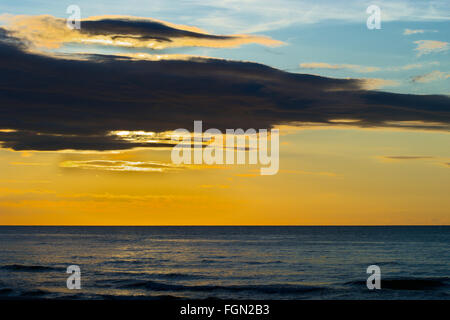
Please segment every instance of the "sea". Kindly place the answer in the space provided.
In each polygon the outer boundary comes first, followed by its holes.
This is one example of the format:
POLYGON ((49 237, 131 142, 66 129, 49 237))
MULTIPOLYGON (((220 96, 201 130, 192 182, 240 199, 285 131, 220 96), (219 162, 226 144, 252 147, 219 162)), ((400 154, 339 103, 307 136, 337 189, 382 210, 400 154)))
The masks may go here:
POLYGON ((261 227, 257 226, 153 227, 69 227, 1 226, 0 231, 0 299, 175 299, 253 299, 257 300, 344 299, 450 299, 450 226, 407 226, 345 227, 323 226, 261 227), (379 266, 380 289, 368 289, 367 280, 372 274, 367 272, 367 268, 373 265, 379 266), (79 289, 68 289, 68 277, 73 285, 73 273, 67 273, 68 266, 79 266, 79 289))

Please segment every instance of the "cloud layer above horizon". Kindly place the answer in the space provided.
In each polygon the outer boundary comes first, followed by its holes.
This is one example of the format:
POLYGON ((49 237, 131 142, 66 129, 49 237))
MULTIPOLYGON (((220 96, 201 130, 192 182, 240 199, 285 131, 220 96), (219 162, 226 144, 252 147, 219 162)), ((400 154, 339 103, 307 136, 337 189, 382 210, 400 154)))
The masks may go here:
POLYGON ((382 79, 336 79, 310 75, 289 73, 255 63, 203 58, 187 58, 180 60, 155 61, 141 60, 126 56, 95 54, 57 56, 29 51, 32 46, 51 48, 70 42, 96 39, 113 41, 111 45, 115 46, 128 41, 133 48, 142 46, 156 50, 161 48, 149 45, 151 41, 165 48, 194 46, 231 47, 247 43, 259 43, 265 45, 280 44, 275 40, 258 36, 217 36, 204 33, 191 27, 177 26, 150 19, 101 18, 85 21, 77 41, 63 32, 57 35, 46 31, 58 29, 47 25, 62 22, 40 17, 37 21, 46 25, 42 30, 25 22, 26 27, 0 28, 0 71, 3 76, 0 81, 0 109, 2 113, 0 120, 0 139, 3 147, 15 150, 117 150, 151 146, 166 146, 161 143, 128 141, 109 133, 119 130, 163 132, 183 128, 191 129, 194 120, 203 120, 205 128, 269 128, 277 125, 311 123, 333 125, 336 119, 350 119, 355 127, 390 127, 450 130, 450 97, 441 95, 424 95, 400 94, 368 90, 382 79))

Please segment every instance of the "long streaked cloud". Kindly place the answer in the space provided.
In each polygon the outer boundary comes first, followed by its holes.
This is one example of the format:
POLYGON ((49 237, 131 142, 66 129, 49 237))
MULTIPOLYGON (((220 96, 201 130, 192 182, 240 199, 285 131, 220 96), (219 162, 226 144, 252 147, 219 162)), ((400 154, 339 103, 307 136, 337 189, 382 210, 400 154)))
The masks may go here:
POLYGON ((416 69, 433 66, 439 65, 439 62, 435 61, 429 61, 431 62, 417 63, 400 66, 394 67, 388 67, 384 68, 384 70, 389 71, 406 71, 416 69))
POLYGON ((50 15, 32 16, 19 15, 2 18, 7 22, 6 27, 14 36, 22 39, 37 48, 56 49, 67 43, 92 44, 111 46, 137 48, 145 48, 155 50, 183 47, 201 47, 220 48, 237 47, 244 44, 253 43, 269 46, 281 46, 282 42, 267 37, 248 35, 213 35, 195 27, 172 24, 168 22, 147 18, 142 18, 126 16, 104 16, 92 17, 81 20, 81 30, 67 28, 66 19, 54 17, 50 15))
POLYGON ((405 29, 403 33, 403 35, 422 34, 425 33, 425 30, 421 29, 405 29))
POLYGON ((61 168, 97 170, 109 171, 122 172, 163 172, 179 170, 183 169, 185 167, 166 163, 159 162, 153 161, 135 161, 113 160, 96 160, 76 161, 72 161, 68 160, 60 163, 61 168))
POLYGON ((269 128, 277 125, 311 123, 334 126, 333 119, 355 120, 353 125, 361 127, 403 127, 421 129, 450 130, 450 98, 442 95, 424 95, 402 94, 367 90, 367 80, 351 79, 338 79, 302 74, 293 74, 255 63, 212 59, 164 60, 159 61, 139 60, 124 57, 97 55, 86 56, 84 60, 54 57, 29 52, 22 40, 16 38, 8 31, 0 28, 0 113, 0 139, 3 148, 19 150, 120 150, 141 147, 169 147, 174 145, 160 141, 127 139, 112 133, 121 131, 138 132, 165 132, 181 128, 192 129, 194 120, 202 120, 205 128, 217 128, 223 130, 230 128, 269 128))
MULTIPOLYGON (((114 150, 123 150, 140 147, 151 147, 156 148, 173 147, 173 143, 166 143, 162 140, 154 141, 132 141, 113 135, 109 132, 104 132, 91 135, 90 131, 95 129, 94 118, 85 123, 92 128, 84 127, 80 121, 84 116, 91 117, 85 112, 88 110, 83 110, 84 114, 77 114, 77 120, 70 125, 67 121, 70 121, 68 115, 74 111, 69 108, 59 112, 54 119, 42 124, 34 123, 32 109, 24 110, 27 114, 20 115, 11 110, 11 100, 7 99, 0 93, 0 101, 7 101, 7 104, 1 105, 0 109, 9 114, 7 122, 13 122, 15 120, 21 122, 20 117, 23 119, 29 119, 30 129, 27 124, 20 130, 8 133, 0 132, 0 140, 3 148, 10 148, 16 150, 55 151, 63 150, 67 151, 74 150, 95 150, 99 151, 114 150), (41 128, 37 131, 30 127, 41 128), (60 128, 50 128, 55 125, 60 128), (68 128, 71 132, 65 133, 68 128), (76 125, 71 129, 69 128, 73 125, 76 125), (66 125, 62 124, 66 121, 66 125)), ((30 100, 31 109, 43 107, 46 104, 39 103, 33 104, 30 100)), ((48 116, 52 118, 52 112, 58 112, 52 107, 53 111, 48 110, 48 116)), ((62 100, 57 104, 64 105, 66 101, 62 100)), ((107 118, 107 110, 103 110, 105 115, 107 118)), ((99 128, 102 127, 101 122, 99 118, 99 128)), ((94 111, 92 117, 96 113, 98 118, 98 113, 94 111)), ((12 126, 13 124, 5 124, 5 126, 12 126)), ((57 102, 55 101, 47 106, 57 102)))
POLYGON ((407 162, 414 161, 426 161, 426 162, 434 164, 440 167, 446 167, 450 168, 450 163, 441 162, 443 158, 435 156, 427 155, 392 155, 388 156, 378 156, 377 158, 381 161, 387 163, 398 162, 409 161, 407 162))
POLYGON ((384 159, 393 160, 423 160, 436 158, 432 156, 383 156, 384 159))
MULTIPOLYGON (((376 67, 365 66, 349 64, 331 64, 323 62, 313 62, 309 63, 301 63, 299 68, 306 69, 320 69, 337 70, 341 70, 345 69, 360 73, 368 73, 380 71, 382 70, 382 68, 376 67)), ((400 84, 398 81, 394 80, 375 78, 367 78, 359 80, 363 88, 370 90, 378 89, 386 87, 398 86, 400 84)))
POLYGON ((305 69, 314 69, 337 70, 350 70, 356 72, 363 73, 367 73, 383 71, 392 71, 390 72, 404 71, 426 67, 426 66, 439 65, 439 62, 434 61, 432 62, 428 62, 411 64, 400 66, 380 67, 368 66, 349 64, 332 64, 325 62, 316 62, 300 63, 300 68, 305 69))
POLYGON ((369 90, 373 90, 387 87, 391 87, 400 85, 400 82, 396 80, 383 79, 377 78, 367 78, 365 79, 359 79, 361 83, 363 88, 369 90))
POLYGON ((450 77, 450 72, 443 72, 436 70, 429 73, 412 77, 412 82, 421 83, 426 83, 439 80, 449 79, 450 77))
POLYGON ((450 49, 449 43, 444 41, 426 40, 419 40, 413 42, 418 46, 414 49, 418 52, 417 55, 420 56, 426 54, 441 52, 442 52, 446 51, 450 49))
POLYGON ((431 30, 417 29, 405 29, 403 33, 403 35, 407 35, 422 34, 429 32, 433 32, 434 33, 439 31, 435 30, 431 30))
POLYGON ((41 204, 46 204, 51 203, 56 206, 59 202, 63 206, 67 207, 67 205, 77 203, 81 201, 98 202, 129 202, 146 204, 155 203, 159 203, 163 205, 167 205, 175 202, 198 201, 204 200, 204 196, 199 195, 195 196, 189 195, 165 194, 146 194, 140 195, 109 193, 59 193, 53 190, 33 189, 22 189, 0 188, 0 205, 5 206, 27 206, 34 205, 41 208, 41 204))
POLYGON ((378 67, 375 67, 365 66, 350 64, 331 64, 323 62, 312 62, 310 63, 301 63, 300 66, 303 69, 328 69, 335 70, 348 69, 357 72, 374 72, 379 71, 382 69, 378 67))

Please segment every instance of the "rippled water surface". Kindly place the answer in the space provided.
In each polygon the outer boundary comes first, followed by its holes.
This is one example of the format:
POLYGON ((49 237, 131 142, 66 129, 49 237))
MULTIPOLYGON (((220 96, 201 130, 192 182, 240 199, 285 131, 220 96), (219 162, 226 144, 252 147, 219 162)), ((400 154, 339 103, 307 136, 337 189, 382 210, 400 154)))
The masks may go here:
POLYGON ((291 299, 450 299, 450 227, 0 227, 0 298, 49 298, 78 299, 143 298, 147 299, 176 298, 291 299), (382 274, 382 290, 369 291, 366 286, 366 267, 374 264, 380 266, 382 274), (68 265, 80 265, 82 290, 67 290, 66 285, 68 265))

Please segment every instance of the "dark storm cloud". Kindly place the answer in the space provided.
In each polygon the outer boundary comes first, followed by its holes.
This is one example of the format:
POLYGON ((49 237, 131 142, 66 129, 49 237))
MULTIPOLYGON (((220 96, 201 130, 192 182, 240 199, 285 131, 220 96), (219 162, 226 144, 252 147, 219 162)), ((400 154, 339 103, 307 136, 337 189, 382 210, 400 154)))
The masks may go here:
POLYGON ((53 151, 69 149, 82 150, 96 150, 100 151, 111 150, 123 150, 138 147, 172 147, 174 144, 166 143, 144 143, 127 141, 120 139, 116 136, 110 135, 86 135, 82 133, 78 135, 66 135, 42 134, 35 131, 19 131, 15 132, 0 132, 0 140, 3 148, 9 148, 20 151, 25 150, 48 151, 53 151))
POLYGON ((98 55, 87 61, 63 59, 24 52, 20 41, 13 38, 0 28, 0 129, 14 129, 18 132, 1 132, 0 139, 4 146, 17 150, 52 150, 69 149, 100 150, 123 149, 149 144, 126 141, 107 134, 114 130, 128 130, 163 131, 181 128, 192 129, 194 120, 203 120, 204 128, 268 128, 274 125, 296 122, 312 122, 325 124, 334 119, 356 119, 359 126, 388 126, 391 121, 429 122, 440 123, 440 129, 448 130, 450 122, 450 97, 433 95, 423 96, 380 92, 363 90, 361 81, 336 79, 283 72, 260 64, 219 60, 198 59, 187 61, 138 61, 130 59, 98 55))
POLYGON ((6 28, 22 39, 26 39, 30 45, 39 48, 56 49, 67 43, 87 44, 92 43, 108 46, 117 46, 135 48, 146 48, 156 50, 161 50, 166 48, 189 47, 210 47, 214 48, 237 47, 244 44, 255 43, 266 46, 281 46, 283 42, 262 36, 248 35, 214 35, 193 27, 173 24, 148 18, 141 18, 122 16, 104 16, 88 18, 81 21, 81 29, 67 29, 66 20, 49 15, 31 16, 22 15, 20 16, 13 16, 6 20, 8 23, 6 28))
POLYGON ((87 33, 91 35, 110 35, 114 38, 120 38, 120 35, 125 35, 128 37, 134 37, 143 40, 153 39, 158 41, 171 42, 171 38, 180 38, 185 37, 192 38, 218 40, 225 40, 234 38, 229 36, 224 36, 212 35, 184 30, 177 29, 156 21, 143 20, 121 19, 114 19, 90 20, 83 20, 81 31, 83 33, 87 33))

